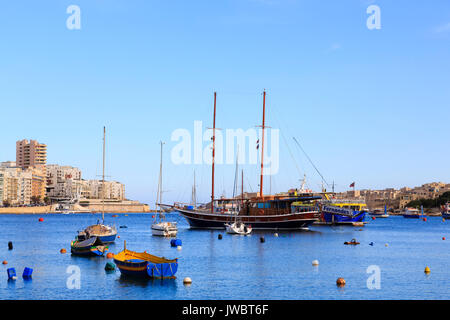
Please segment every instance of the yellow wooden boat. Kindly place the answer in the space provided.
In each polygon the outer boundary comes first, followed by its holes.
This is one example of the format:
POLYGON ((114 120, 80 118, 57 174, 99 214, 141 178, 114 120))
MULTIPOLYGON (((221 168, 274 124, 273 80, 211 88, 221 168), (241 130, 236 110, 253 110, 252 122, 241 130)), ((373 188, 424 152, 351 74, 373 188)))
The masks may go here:
POLYGON ((124 250, 115 255, 114 256, 114 261, 122 274, 150 278, 175 278, 175 273, 177 272, 178 264, 178 259, 169 259, 152 255, 145 252, 136 252, 126 249, 126 242, 125 244, 124 250))

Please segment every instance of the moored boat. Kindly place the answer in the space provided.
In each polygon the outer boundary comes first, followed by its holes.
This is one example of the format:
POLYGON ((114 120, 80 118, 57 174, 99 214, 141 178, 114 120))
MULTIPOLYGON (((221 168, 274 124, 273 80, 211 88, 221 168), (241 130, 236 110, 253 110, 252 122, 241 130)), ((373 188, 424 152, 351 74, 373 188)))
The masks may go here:
POLYGON ((203 207, 197 207, 180 205, 174 204, 173 208, 183 216, 188 222, 192 228, 225 229, 225 225, 237 217, 243 223, 247 225, 251 225, 253 229, 270 229, 301 230, 305 229, 314 222, 318 220, 318 210, 316 206, 309 206, 304 210, 296 210, 299 208, 294 203, 312 204, 322 197, 315 197, 311 195, 288 196, 284 195, 263 195, 264 157, 264 132, 266 127, 265 122, 265 106, 266 92, 264 89, 263 96, 263 109, 261 143, 261 167, 259 189, 257 196, 249 199, 244 199, 242 190, 242 198, 222 199, 216 199, 214 193, 215 144, 216 118, 216 91, 214 94, 214 102, 212 148, 212 165, 211 202, 207 205, 203 207), (231 208, 236 208, 236 210, 230 210, 224 206, 220 206, 227 202, 233 204, 231 208))
MULTIPOLYGON (((238 220, 247 225, 251 225, 254 230, 258 229, 289 230, 303 230, 309 227, 313 223, 318 220, 318 208, 313 204, 322 197, 317 196, 275 196, 271 196, 257 197, 244 200, 242 206, 237 214, 238 220)), ((191 228, 224 229, 226 224, 236 218, 236 213, 231 212, 220 208, 220 205, 213 205, 212 210, 208 209, 188 209, 187 206, 176 206, 173 208, 180 213, 188 222, 191 228)), ((235 201, 237 199, 220 199, 221 203, 235 201)), ((215 204, 220 200, 215 200, 215 204)))
POLYGON ((160 172, 159 176, 158 185, 157 201, 160 202, 155 204, 159 209, 157 215, 153 224, 151 225, 152 235, 156 236, 171 237, 176 237, 178 230, 176 222, 172 222, 166 221, 164 211, 165 213, 168 208, 161 206, 162 200, 162 162, 163 146, 164 142, 160 142, 161 147, 160 164, 160 172))
POLYGON ((97 220, 97 224, 92 225, 79 232, 77 236, 77 240, 83 240, 88 239, 92 237, 96 237, 103 243, 110 243, 114 242, 117 234, 117 231, 115 226, 106 225, 97 220))
POLYGON ((243 223, 239 221, 234 221, 236 222, 225 224, 227 234, 231 234, 248 235, 252 232, 252 228, 250 225, 248 226, 243 223))
POLYGON ((143 252, 136 252, 126 249, 126 242, 123 250, 114 256, 114 261, 122 275, 132 276, 146 278, 154 278, 165 279, 167 278, 174 279, 178 268, 178 259, 167 259, 163 257, 159 257, 143 252))
POLYGON ((423 211, 423 207, 421 207, 421 211, 417 210, 419 209, 413 208, 405 207, 403 214, 402 214, 404 218, 413 218, 417 219, 425 217, 425 215, 423 211))
POLYGON ((352 225, 355 223, 359 223, 364 222, 365 216, 367 212, 366 205, 365 201, 361 199, 329 199, 327 195, 325 199, 320 202, 320 209, 321 217, 320 222, 328 224, 348 224, 352 225))
POLYGON ((75 255, 90 256, 101 256, 108 250, 108 246, 104 245, 104 243, 97 237, 92 237, 81 241, 79 240, 75 240, 71 242, 71 253, 75 255))
POLYGON ((105 195, 104 197, 105 188, 104 184, 105 180, 105 150, 106 130, 104 126, 103 135, 103 162, 102 185, 102 222, 98 221, 97 220, 97 224, 89 226, 85 229, 83 231, 79 231, 78 236, 79 240, 83 239, 87 239, 91 237, 96 237, 104 243, 110 243, 114 242, 117 235, 117 230, 115 226, 107 225, 105 223, 104 213, 105 213, 104 205, 104 201, 105 195))
POLYGON ((177 234, 178 229, 177 228, 176 222, 172 222, 162 221, 161 222, 152 224, 151 226, 152 234, 156 236, 171 237, 175 237, 177 234))
POLYGON ((387 208, 385 205, 384 211, 380 210, 381 209, 376 209, 372 212, 370 212, 370 215, 377 218, 388 218, 389 216, 389 214, 387 212, 387 208))

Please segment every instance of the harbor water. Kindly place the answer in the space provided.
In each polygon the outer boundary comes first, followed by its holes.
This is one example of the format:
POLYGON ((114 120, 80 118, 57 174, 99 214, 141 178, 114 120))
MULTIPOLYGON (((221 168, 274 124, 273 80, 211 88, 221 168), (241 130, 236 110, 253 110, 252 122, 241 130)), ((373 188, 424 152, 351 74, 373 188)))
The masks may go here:
POLYGON ((253 231, 251 236, 228 235, 222 230, 191 230, 184 219, 175 213, 167 214, 167 219, 178 222, 178 239, 182 239, 182 250, 170 246, 170 240, 152 236, 151 232, 152 214, 131 214, 106 215, 106 222, 116 225, 120 237, 110 246, 110 252, 117 253, 122 250, 125 239, 129 250, 143 251, 168 258, 179 258, 177 280, 137 280, 121 276, 120 271, 106 273, 105 266, 109 260, 105 257, 78 257, 70 255, 70 241, 74 239, 77 231, 97 221, 100 215, 86 214, 56 215, 0 215, 0 260, 9 262, 0 266, 0 300, 19 299, 31 300, 46 299, 54 300, 93 299, 151 299, 177 300, 188 299, 198 300, 219 299, 277 299, 286 300, 309 299, 450 299, 450 253, 449 249, 450 233, 450 221, 444 221, 439 217, 428 217, 427 221, 397 217, 369 220, 365 227, 331 226, 311 226, 310 231, 294 232, 279 232, 277 237, 273 231, 253 231), (8 281, 7 268, 15 267, 18 277, 16 281, 8 281), (25 266, 33 269, 32 280, 24 280, 21 276, 25 266), (79 270, 79 289, 73 285, 74 270, 79 270), (347 284, 342 288, 335 286, 338 277, 344 278, 347 284), (354 238, 361 244, 354 246, 343 244, 354 238), (192 284, 188 286, 182 285, 185 277, 192 278, 192 284), (13 242, 13 250, 8 249, 8 241, 13 242), (319 266, 312 266, 313 260, 319 260, 319 266), (432 271, 428 274, 423 272, 426 266, 432 271), (67 250, 66 254, 59 253, 62 248, 67 250), (260 237, 265 237, 265 242, 260 242, 260 237), (39 222, 41 216, 45 221, 39 222))

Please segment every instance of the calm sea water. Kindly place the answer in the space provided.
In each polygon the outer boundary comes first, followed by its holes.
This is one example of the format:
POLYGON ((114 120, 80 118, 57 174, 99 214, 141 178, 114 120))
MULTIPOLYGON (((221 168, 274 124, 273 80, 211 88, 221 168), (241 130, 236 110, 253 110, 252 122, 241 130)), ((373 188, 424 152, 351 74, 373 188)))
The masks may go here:
POLYGON ((337 227, 313 226, 309 232, 279 232, 278 238, 271 232, 255 232, 250 236, 230 236, 221 231, 208 231, 190 230, 184 219, 176 214, 169 214, 168 218, 179 222, 179 238, 183 243, 181 252, 170 246, 170 240, 151 236, 151 214, 120 214, 116 219, 107 214, 105 219, 118 227, 120 238, 110 247, 110 251, 116 253, 122 250, 125 239, 129 250, 144 251, 169 258, 179 258, 179 269, 175 280, 153 280, 139 281, 122 277, 119 271, 111 273, 105 272, 106 257, 87 258, 70 256, 70 243, 78 230, 97 221, 98 215, 87 214, 67 215, 54 215, 42 215, 44 222, 38 222, 38 215, 0 215, 0 261, 7 260, 8 265, 0 265, 0 299, 248 299, 450 299, 450 221, 443 222, 441 218, 430 218, 426 221, 396 217, 371 221, 364 227, 337 227), (66 283, 69 276, 66 269, 72 265, 79 266, 81 273, 81 289, 68 289, 66 283), (367 273, 367 268, 372 265, 379 266, 381 273, 381 289, 368 289, 367 280, 371 275, 367 273), (24 281, 21 276, 24 267, 34 268, 32 280, 24 281), (19 276, 16 281, 8 281, 6 270, 14 266, 19 276), (344 277, 347 283, 344 289, 337 288, 335 282, 338 277, 344 277), (355 237, 361 244, 357 246, 347 246, 342 243, 355 237), (183 277, 192 277, 193 283, 189 286, 183 286, 183 277), (431 272, 428 276, 423 271, 426 266, 430 266, 431 272), (8 241, 13 241, 13 251, 8 251, 8 241), (312 260, 319 260, 320 266, 312 266, 312 260), (67 248, 67 254, 60 254, 60 248, 67 248), (265 237, 265 244, 258 241, 261 236, 265 237), (218 240, 218 233, 223 234, 223 240, 218 240), (119 229, 122 224, 128 228, 119 229))

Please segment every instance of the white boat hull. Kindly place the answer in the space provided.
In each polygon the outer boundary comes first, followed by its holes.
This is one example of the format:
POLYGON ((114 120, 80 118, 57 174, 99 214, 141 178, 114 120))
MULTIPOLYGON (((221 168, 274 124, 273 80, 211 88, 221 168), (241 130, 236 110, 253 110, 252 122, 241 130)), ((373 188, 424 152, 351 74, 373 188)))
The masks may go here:
POLYGON ((230 224, 225 224, 227 234, 234 234, 247 235, 251 233, 252 232, 252 228, 242 223, 234 223, 230 224))
POLYGON ((177 234, 177 227, 176 223, 170 222, 162 222, 158 223, 151 225, 152 235, 156 236, 171 237, 175 237, 177 234))

